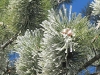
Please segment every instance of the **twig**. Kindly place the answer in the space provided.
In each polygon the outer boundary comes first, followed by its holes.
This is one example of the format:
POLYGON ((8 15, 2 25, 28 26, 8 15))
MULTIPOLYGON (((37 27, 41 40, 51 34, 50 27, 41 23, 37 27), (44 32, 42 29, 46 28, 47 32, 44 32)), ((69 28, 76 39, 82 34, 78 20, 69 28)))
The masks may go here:
POLYGON ((90 60, 88 61, 77 71, 81 71, 93 63, 99 59, 100 59, 100 54, 99 54, 95 56, 90 60))
POLYGON ((10 39, 5 43, 2 45, 1 46, 2 51, 3 50, 16 39, 18 35, 18 33, 16 33, 15 36, 10 39))

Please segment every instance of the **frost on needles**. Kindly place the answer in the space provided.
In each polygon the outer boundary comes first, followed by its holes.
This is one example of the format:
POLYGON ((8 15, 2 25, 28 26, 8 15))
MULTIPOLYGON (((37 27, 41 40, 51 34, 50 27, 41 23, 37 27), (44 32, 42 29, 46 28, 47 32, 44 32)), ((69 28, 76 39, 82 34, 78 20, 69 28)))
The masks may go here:
MULTIPOLYGON (((17 70, 19 74, 24 75, 62 75, 62 74, 71 75, 77 74, 79 69, 88 61, 94 57, 98 52, 99 54, 100 44, 99 32, 100 33, 95 27, 92 27, 90 23, 87 19, 87 17, 82 17, 81 14, 76 15, 75 13, 71 13, 70 16, 70 22, 69 19, 69 14, 66 12, 68 12, 64 6, 63 5, 63 10, 59 10, 59 12, 58 14, 52 9, 47 12, 49 12, 48 16, 48 20, 43 21, 42 24, 39 24, 43 27, 42 29, 43 33, 41 33, 41 31, 37 29, 36 30, 31 32, 31 33, 27 30, 24 36, 19 36, 16 41, 18 43, 16 47, 15 46, 16 51, 18 51, 20 55, 20 57, 18 61, 16 63, 17 70), (95 42, 94 40, 95 38, 95 42), (94 50, 95 49, 97 50, 94 50)), ((99 63, 95 62, 92 64, 96 65, 99 63)))

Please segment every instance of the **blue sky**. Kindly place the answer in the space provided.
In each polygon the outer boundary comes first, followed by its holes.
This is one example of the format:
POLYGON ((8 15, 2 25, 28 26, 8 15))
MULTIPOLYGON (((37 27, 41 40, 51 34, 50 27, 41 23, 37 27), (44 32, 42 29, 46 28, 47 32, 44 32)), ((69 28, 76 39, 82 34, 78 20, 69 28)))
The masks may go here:
POLYGON ((19 59, 19 54, 13 51, 11 51, 8 56, 10 61, 13 61, 17 59, 18 57, 19 59))
POLYGON ((82 9, 86 6, 88 2, 92 2, 94 0, 73 0, 73 3, 71 4, 72 6, 72 12, 75 12, 80 13, 82 9))
POLYGON ((87 73, 91 74, 96 73, 96 67, 92 65, 90 66, 89 66, 85 69, 78 73, 78 75, 86 75, 86 73, 87 73))

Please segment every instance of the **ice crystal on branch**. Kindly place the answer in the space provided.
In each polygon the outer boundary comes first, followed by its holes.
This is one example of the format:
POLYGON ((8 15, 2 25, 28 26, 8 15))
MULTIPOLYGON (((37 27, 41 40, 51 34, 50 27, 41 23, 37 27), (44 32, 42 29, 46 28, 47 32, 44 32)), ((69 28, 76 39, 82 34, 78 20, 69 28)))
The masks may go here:
POLYGON ((91 3, 90 7, 94 8, 93 9, 92 14, 96 15, 100 14, 100 6, 99 8, 100 4, 100 0, 93 0, 95 1, 91 3))
POLYGON ((41 31, 37 29, 33 32, 32 30, 31 32, 28 30, 26 31, 24 36, 18 36, 17 40, 16 41, 17 45, 15 46, 15 50, 19 53, 20 57, 18 61, 17 60, 16 65, 17 73, 21 75, 36 75, 41 72, 41 68, 38 64, 38 63, 40 59, 39 53, 40 49, 40 43, 42 36, 42 32, 39 32, 41 31))

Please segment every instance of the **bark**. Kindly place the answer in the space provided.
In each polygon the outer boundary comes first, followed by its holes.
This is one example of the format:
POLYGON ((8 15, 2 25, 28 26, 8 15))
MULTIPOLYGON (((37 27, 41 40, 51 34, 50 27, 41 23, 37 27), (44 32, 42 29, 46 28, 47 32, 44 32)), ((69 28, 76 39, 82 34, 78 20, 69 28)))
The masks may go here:
POLYGON ((100 59, 100 54, 97 55, 90 60, 85 63, 78 71, 81 71, 93 63, 99 59, 100 59))
POLYGON ((10 39, 5 43, 2 45, 1 46, 2 51, 3 50, 16 39, 18 35, 18 34, 19 33, 15 34, 15 36, 10 39))

